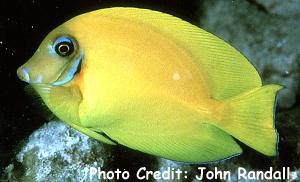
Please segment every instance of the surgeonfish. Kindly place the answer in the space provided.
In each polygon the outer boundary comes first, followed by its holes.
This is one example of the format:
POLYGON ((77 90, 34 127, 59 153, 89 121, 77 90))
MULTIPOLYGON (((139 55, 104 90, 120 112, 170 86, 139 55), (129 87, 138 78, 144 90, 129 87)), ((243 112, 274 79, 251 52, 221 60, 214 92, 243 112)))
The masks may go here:
POLYGON ((260 77, 254 66, 237 50, 219 38, 204 30, 171 15, 147 9, 116 7, 89 12, 78 16, 62 24, 49 33, 42 42, 32 58, 18 69, 17 73, 20 79, 29 83, 40 96, 49 109, 60 119, 86 135, 108 144, 119 144, 149 154, 177 161, 190 162, 210 162, 229 158, 242 153, 241 147, 237 144, 236 139, 266 156, 273 156, 277 154, 278 137, 274 124, 274 112, 276 93, 283 87, 275 84, 263 85, 260 77))

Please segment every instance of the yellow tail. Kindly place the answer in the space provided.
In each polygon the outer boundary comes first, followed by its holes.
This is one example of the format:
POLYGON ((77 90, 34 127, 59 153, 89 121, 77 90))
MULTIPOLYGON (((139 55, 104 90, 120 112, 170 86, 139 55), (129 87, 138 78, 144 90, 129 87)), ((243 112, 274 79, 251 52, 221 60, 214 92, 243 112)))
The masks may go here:
POLYGON ((278 136, 274 124, 274 111, 276 95, 277 91, 281 89, 283 86, 275 85, 269 85, 254 89, 247 92, 225 101, 226 108, 223 115, 222 121, 218 122, 217 126, 225 131, 237 139, 254 149, 264 154, 269 156, 273 156, 277 154, 278 136))

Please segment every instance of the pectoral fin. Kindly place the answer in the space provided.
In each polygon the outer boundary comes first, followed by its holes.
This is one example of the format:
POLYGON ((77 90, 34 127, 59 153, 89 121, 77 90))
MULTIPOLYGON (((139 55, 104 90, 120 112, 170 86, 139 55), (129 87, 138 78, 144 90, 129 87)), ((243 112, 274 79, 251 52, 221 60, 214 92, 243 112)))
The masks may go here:
POLYGON ((107 135, 102 133, 96 132, 90 129, 82 127, 78 125, 71 123, 67 123, 71 126, 77 130, 83 133, 88 136, 93 138, 99 141, 103 142, 107 144, 114 145, 118 144, 117 143, 108 137, 107 136, 107 135))
POLYGON ((37 85, 33 85, 33 87, 39 94, 42 98, 45 103, 52 112, 60 119, 68 123, 70 123, 79 124, 79 120, 78 111, 79 105, 82 100, 82 96, 80 91, 78 87, 76 86, 71 86, 67 87, 63 86, 55 86, 47 84, 41 84, 37 85))

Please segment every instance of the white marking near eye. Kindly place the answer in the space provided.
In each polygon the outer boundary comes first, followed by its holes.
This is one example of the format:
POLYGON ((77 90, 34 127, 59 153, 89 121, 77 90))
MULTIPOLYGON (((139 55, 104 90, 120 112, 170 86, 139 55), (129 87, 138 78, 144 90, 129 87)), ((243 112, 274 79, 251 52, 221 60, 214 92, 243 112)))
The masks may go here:
POLYGON ((181 79, 181 77, 179 73, 177 72, 176 71, 173 75, 173 80, 177 81, 181 79))
POLYGON ((42 74, 38 74, 36 81, 36 83, 42 83, 43 78, 42 74))
POLYGON ((49 45, 47 46, 49 50, 49 53, 52 55, 56 55, 56 53, 54 48, 51 44, 47 44, 49 45))

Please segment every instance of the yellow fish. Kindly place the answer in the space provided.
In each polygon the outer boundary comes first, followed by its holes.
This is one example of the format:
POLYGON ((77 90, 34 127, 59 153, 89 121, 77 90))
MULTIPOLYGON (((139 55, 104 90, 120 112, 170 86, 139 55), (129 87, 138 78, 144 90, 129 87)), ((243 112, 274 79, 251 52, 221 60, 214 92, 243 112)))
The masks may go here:
POLYGON ((274 125, 274 107, 276 92, 283 87, 276 85, 268 85, 262 86, 262 81, 256 70, 241 53, 217 37, 187 22, 167 14, 150 10, 134 8, 109 8, 91 12, 77 16, 61 25, 48 34, 32 58, 18 69, 17 73, 20 79, 30 84, 35 89, 52 112, 63 121, 85 134, 96 139, 109 144, 120 144, 142 152, 177 161, 192 162, 208 162, 224 159, 239 154, 243 151, 233 138, 266 155, 271 156, 276 155, 278 138, 274 125))

